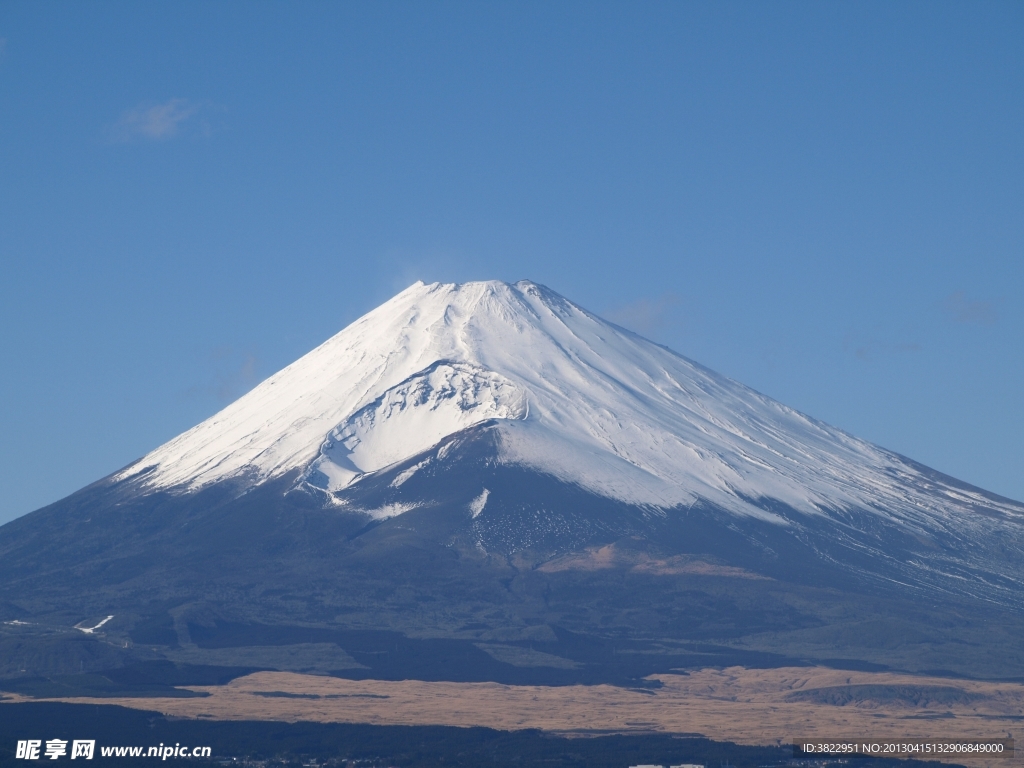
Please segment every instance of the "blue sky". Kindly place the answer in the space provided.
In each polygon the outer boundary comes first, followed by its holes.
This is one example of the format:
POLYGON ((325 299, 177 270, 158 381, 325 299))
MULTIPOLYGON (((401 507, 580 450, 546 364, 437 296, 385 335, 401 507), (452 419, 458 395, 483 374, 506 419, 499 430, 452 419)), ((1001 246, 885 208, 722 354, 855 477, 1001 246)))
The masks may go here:
POLYGON ((121 467, 204 418, 415 280, 531 279, 796 408, 988 490, 1024 500, 1024 5, 1017 2, 539 3, 8 2, 0 10, 0 522, 31 511, 121 467))

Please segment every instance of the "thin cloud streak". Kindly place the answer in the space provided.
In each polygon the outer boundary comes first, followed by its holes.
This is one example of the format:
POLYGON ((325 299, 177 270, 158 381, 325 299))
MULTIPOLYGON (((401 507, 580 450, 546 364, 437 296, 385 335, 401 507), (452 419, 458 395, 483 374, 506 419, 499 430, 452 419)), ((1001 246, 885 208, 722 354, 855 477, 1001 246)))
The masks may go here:
POLYGON ((172 138, 178 134, 182 126, 199 112, 200 106, 182 98, 173 98, 163 103, 155 104, 143 104, 124 112, 118 121, 111 129, 111 136, 115 141, 128 142, 136 139, 163 140, 172 138))
POLYGON ((949 318, 958 323, 972 324, 991 325, 998 321, 998 315, 993 302, 980 300, 969 300, 963 291, 957 291, 947 297, 942 301, 942 308, 949 318))
POLYGON ((221 346, 212 350, 207 357, 207 365, 212 369, 210 378, 207 382, 190 387, 183 394, 186 399, 213 399, 222 404, 230 403, 245 394, 261 381, 260 360, 255 353, 240 353, 229 346, 221 346))
POLYGON ((679 302, 679 298, 673 294, 667 293, 655 299, 642 298, 636 301, 613 309, 605 314, 607 319, 642 335, 649 334, 662 329, 666 326, 670 312, 679 302))
POLYGON ((850 331, 843 339, 842 346, 844 351, 852 354, 858 359, 864 361, 871 361, 882 355, 905 355, 919 352, 922 348, 919 343, 911 341, 889 341, 881 340, 875 337, 866 337, 850 331))

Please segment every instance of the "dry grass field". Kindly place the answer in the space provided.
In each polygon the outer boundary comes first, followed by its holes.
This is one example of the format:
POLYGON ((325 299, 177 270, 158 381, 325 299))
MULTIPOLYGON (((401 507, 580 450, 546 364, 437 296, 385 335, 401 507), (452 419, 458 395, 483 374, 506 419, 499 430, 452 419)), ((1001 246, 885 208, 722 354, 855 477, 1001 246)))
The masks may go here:
MULTIPOLYGON (((626 689, 603 685, 556 687, 447 682, 350 680, 281 672, 261 672, 237 679, 226 685, 190 688, 210 695, 200 698, 145 698, 61 699, 68 702, 114 704, 192 718, 337 722, 379 724, 481 726, 509 730, 532 728, 581 735, 605 732, 660 732, 693 734, 744 744, 783 744, 795 739, 1000 738, 1020 736, 1024 722, 1024 685, 812 668, 746 669, 705 669, 688 675, 658 675, 662 687, 655 689, 626 689)), ((1020 757, 1011 760, 959 759, 954 762, 998 768, 1024 764, 1020 757)), ((21 696, 5 699, 15 705, 21 696)))

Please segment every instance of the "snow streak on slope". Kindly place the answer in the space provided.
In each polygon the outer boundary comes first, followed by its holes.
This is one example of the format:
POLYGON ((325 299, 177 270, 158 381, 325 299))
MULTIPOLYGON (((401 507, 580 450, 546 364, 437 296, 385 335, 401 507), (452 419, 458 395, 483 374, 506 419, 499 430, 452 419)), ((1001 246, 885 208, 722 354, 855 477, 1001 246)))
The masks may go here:
POLYGON ((488 419, 501 424, 501 461, 537 469, 607 497, 654 508, 685 506, 702 500, 738 514, 753 515, 785 525, 791 521, 769 510, 776 501, 804 514, 861 509, 927 528, 951 513, 979 506, 1013 516, 1021 509, 959 487, 937 487, 899 457, 803 415, 589 313, 546 288, 526 281, 518 283, 416 284, 368 314, 213 417, 152 452, 119 476, 123 480, 152 468, 138 479, 148 487, 193 490, 230 477, 256 483, 298 469, 304 481, 332 491, 429 448, 447 435, 488 419))

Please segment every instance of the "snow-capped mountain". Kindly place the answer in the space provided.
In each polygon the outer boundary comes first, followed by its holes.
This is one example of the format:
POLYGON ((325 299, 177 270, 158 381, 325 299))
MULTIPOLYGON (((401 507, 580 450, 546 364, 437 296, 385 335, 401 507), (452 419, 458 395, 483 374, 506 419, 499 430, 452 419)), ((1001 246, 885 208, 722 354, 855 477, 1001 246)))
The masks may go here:
POLYGON ((525 282, 414 285, 360 319, 211 418, 159 448, 117 475, 118 480, 137 478, 144 487, 189 492, 229 478, 257 484, 299 470, 300 482, 334 493, 428 449, 463 429, 492 420, 497 424, 498 462, 534 469, 609 499, 660 511, 701 503, 781 525, 840 512, 869 512, 925 535, 937 527, 969 525, 978 508, 1020 523, 1022 506, 928 475, 903 458, 804 415, 594 315, 543 286, 525 282))
POLYGON ((954 670, 977 676, 1023 675, 1024 505, 986 493, 815 420, 598 317, 538 284, 479 283, 413 285, 210 418, 131 465, 59 502, 0 527, 0 677, 174 663, 173 679, 198 681, 251 668, 295 669, 342 675, 544 683, 636 680, 654 672, 705 665, 822 663, 882 665, 905 670, 954 670))

